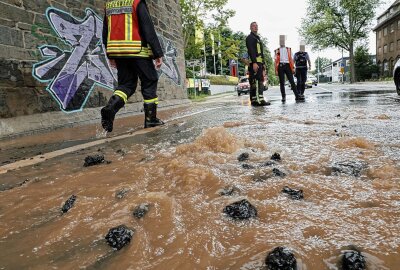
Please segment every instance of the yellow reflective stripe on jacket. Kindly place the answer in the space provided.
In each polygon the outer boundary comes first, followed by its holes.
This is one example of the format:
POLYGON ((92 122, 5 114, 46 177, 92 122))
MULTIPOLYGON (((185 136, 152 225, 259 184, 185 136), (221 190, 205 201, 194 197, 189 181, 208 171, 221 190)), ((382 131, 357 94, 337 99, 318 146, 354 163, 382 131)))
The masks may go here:
POLYGON ((136 7, 140 4, 141 0, 111 0, 106 3, 106 14, 108 21, 108 35, 106 52, 108 57, 137 57, 150 58, 154 55, 143 39, 140 33, 136 7), (118 22, 115 21, 117 18, 118 22), (142 47, 144 44, 145 48, 142 47))
POLYGON ((126 94, 123 92, 119 90, 115 90, 117 91, 114 91, 114 95, 118 96, 123 99, 124 103, 126 103, 128 98, 126 94))
POLYGON ((263 61, 263 59, 261 55, 261 44, 259 43, 257 43, 257 54, 260 55, 256 57, 256 61, 260 63, 264 62, 263 61))
POLYGON ((148 104, 153 103, 158 104, 158 98, 153 98, 155 99, 144 100, 144 103, 148 104))
POLYGON ((132 33, 131 29, 132 25, 132 14, 125 14, 125 30, 126 28, 125 35, 125 39, 128 40, 132 39, 132 33))

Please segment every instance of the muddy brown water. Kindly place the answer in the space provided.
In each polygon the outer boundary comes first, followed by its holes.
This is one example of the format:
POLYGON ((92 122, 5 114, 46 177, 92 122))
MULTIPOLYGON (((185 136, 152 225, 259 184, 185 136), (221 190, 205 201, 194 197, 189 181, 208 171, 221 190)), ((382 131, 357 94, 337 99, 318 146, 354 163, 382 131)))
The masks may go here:
POLYGON ((136 135, 64 155, 0 175, 1 181, 20 184, 0 192, 0 269, 265 269, 263 263, 267 253, 277 246, 286 246, 294 252, 300 269, 338 269, 340 253, 355 245, 366 257, 368 269, 400 269, 400 188, 400 135, 398 102, 386 99, 384 95, 337 95, 328 93, 309 96, 305 103, 295 103, 291 100, 283 105, 277 101, 267 108, 250 108, 245 97, 230 97, 228 101, 201 105, 209 109, 191 116, 170 121, 165 127, 143 134, 136 135), (234 221, 223 214, 224 206, 244 198, 248 199, 257 209, 259 217, 246 221, 234 221), (119 251, 114 251, 106 244, 104 237, 110 228, 123 224, 135 230, 131 243, 119 251), (367 167, 359 177, 344 175, 332 175, 331 166, 335 161, 358 160, 366 163, 367 167), (112 163, 83 168, 83 161, 86 156, 100 153, 112 163), (285 186, 303 190, 305 199, 296 202, 280 191, 285 186), (150 203, 150 211, 143 219, 136 219, 131 213, 140 203, 150 203), (77 196, 75 204, 68 213, 61 215, 61 206, 73 194, 77 196), (240 192, 232 196, 219 196, 218 191, 227 186, 235 186, 240 192), (261 167, 276 151, 283 159, 272 167, 261 167), (287 177, 266 177, 275 166, 286 173, 287 177), (243 152, 249 153, 249 161, 239 162, 236 158, 243 152), (117 199, 115 194, 122 190, 128 191, 123 198, 117 199), (242 163, 253 165, 255 169, 243 169, 242 163), (261 177, 263 181, 254 181, 261 177))

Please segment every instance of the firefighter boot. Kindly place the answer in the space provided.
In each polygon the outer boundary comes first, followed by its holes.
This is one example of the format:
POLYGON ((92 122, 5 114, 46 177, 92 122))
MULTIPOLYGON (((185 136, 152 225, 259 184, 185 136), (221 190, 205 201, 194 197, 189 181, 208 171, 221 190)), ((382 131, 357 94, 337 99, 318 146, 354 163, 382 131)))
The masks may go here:
POLYGON ((144 103, 145 120, 144 124, 144 128, 156 127, 157 126, 163 125, 165 124, 163 121, 156 117, 157 113, 157 104, 153 103, 144 103))
POLYGON ((101 109, 101 122, 102 126, 107 132, 111 132, 113 129, 113 122, 116 114, 119 110, 119 109, 123 107, 125 103, 124 103, 123 99, 116 95, 113 95, 110 99, 107 105, 101 109))

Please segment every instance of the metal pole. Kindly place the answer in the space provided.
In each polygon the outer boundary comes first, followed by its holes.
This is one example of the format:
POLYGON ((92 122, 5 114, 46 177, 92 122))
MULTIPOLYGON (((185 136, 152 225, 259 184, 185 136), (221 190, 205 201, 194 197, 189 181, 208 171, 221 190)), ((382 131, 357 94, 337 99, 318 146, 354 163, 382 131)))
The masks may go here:
POLYGON ((205 77, 207 73, 206 60, 206 47, 204 43, 204 75, 205 77))
POLYGON ((195 66, 193 63, 193 75, 194 89, 194 93, 196 99, 196 92, 195 77, 195 66))
POLYGON ((219 32, 219 40, 218 45, 219 49, 218 47, 219 52, 218 56, 219 56, 221 71, 220 69, 220 74, 223 75, 222 64, 222 60, 221 45, 221 36, 219 32))
POLYGON ((320 63, 319 50, 318 52, 318 56, 317 67, 318 65, 317 72, 317 79, 318 85, 320 83, 319 79, 320 75, 320 63))
POLYGON ((213 57, 214 59, 214 73, 216 76, 216 66, 215 57, 215 53, 213 57))
POLYGON ((342 80, 342 84, 344 84, 344 72, 345 66, 343 62, 343 47, 342 49, 342 55, 341 66, 342 80), (342 73, 342 69, 343 67, 343 71, 342 73))

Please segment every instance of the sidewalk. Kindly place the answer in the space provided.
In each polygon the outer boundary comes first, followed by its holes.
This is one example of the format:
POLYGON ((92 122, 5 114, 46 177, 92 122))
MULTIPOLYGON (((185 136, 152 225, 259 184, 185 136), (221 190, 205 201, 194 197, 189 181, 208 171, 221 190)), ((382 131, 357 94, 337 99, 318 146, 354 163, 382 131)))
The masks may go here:
MULTIPOLYGON (((72 113, 65 113, 60 111, 37 114, 4 119, 0 119, 0 140, 10 138, 39 133, 66 127, 73 127, 95 123, 100 121, 100 108, 87 108, 80 112, 72 113)), ((122 118, 142 114, 143 108, 143 103, 132 103, 127 105, 117 114, 117 118, 122 118)), ((160 111, 164 110, 168 108, 173 108, 182 105, 188 105, 191 101, 187 99, 176 99, 172 100, 160 101, 159 108, 160 111)))

